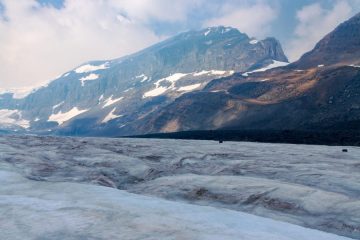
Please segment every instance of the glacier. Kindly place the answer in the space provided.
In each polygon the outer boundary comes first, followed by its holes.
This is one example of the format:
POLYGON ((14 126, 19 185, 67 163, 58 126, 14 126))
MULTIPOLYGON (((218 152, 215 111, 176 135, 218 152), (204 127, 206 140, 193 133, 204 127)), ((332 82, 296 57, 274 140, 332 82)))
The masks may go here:
POLYGON ((347 238, 317 231, 252 215, 224 209, 173 202, 129 193, 115 189, 106 187, 72 183, 59 183, 39 182, 27 179, 5 167, 1 165, 0 178, 2 185, 0 189, 0 223, 1 239, 7 240, 40 239, 175 239, 220 239, 229 240, 233 239, 254 240, 343 240, 347 238))
POLYGON ((233 142, 220 143, 213 141, 138 139, 76 138, 44 136, 1 136, 0 141, 0 168, 2 184, 0 188, 0 231, 7 234, 8 239, 19 239, 23 236, 58 239, 65 235, 69 239, 106 239, 113 236, 123 239, 335 239, 348 239, 339 235, 359 239, 360 207, 360 171, 354 171, 360 167, 360 149, 356 147, 345 147, 349 152, 343 152, 343 147, 233 142))

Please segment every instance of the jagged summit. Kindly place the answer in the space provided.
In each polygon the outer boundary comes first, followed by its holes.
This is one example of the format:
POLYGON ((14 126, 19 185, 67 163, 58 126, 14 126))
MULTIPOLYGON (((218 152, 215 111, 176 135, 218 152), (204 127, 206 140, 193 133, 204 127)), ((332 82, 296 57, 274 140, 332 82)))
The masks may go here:
POLYGON ((174 36, 173 38, 202 38, 206 37, 209 38, 219 36, 229 37, 230 36, 242 36, 245 38, 249 38, 247 34, 240 32, 237 28, 221 26, 217 26, 213 27, 209 27, 196 30, 192 30, 181 33, 174 36))
POLYGON ((232 27, 218 26, 216 27, 210 27, 196 31, 193 33, 199 34, 205 37, 210 37, 222 35, 223 36, 241 36, 245 38, 249 38, 247 34, 241 32, 237 29, 232 27))

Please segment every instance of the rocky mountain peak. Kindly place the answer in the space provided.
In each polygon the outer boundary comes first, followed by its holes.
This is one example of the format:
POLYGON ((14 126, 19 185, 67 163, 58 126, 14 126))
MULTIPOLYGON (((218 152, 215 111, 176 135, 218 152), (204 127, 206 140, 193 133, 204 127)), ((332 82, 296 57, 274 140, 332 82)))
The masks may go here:
POLYGON ((198 30, 194 30, 185 32, 175 36, 174 38, 183 39, 205 38, 209 39, 212 38, 216 38, 223 37, 221 38, 237 37, 241 37, 245 39, 249 38, 246 34, 241 32, 237 29, 232 27, 218 26, 214 27, 210 27, 198 30))

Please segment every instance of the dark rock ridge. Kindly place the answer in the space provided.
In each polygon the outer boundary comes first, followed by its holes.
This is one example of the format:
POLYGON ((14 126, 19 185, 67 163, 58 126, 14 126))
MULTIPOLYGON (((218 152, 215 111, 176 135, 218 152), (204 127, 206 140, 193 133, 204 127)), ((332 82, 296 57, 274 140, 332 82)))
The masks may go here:
POLYGON ((315 69, 299 72, 279 69, 275 72, 258 74, 245 78, 240 75, 235 75, 219 80, 205 92, 194 93, 183 95, 164 108, 160 109, 141 121, 132 123, 135 129, 149 133, 154 132, 164 132, 163 126, 167 126, 176 123, 176 131, 223 129, 264 130, 318 130, 329 131, 350 130, 359 131, 360 113, 360 69, 348 66, 331 68, 315 69))

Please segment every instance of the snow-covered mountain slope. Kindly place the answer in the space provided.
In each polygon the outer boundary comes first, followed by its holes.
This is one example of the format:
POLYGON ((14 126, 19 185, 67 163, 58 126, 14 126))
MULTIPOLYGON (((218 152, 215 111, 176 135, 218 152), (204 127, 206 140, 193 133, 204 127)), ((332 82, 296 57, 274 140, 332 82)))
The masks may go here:
MULTIPOLYGON (((26 191, 18 185, 8 185, 5 180, 0 187, 0 196, 14 188, 11 198, 15 205, 16 195, 41 198, 41 194, 47 195, 46 189, 57 189, 58 193, 51 193, 54 199, 62 200, 63 196, 74 201, 82 194, 89 191, 86 185, 78 188, 83 188, 75 198, 67 195, 74 190, 71 184, 53 185, 53 182, 82 183, 106 186, 138 194, 164 198, 169 200, 228 209, 254 214, 260 216, 337 234, 360 239, 360 171, 355 170, 359 167, 360 148, 348 147, 348 153, 343 152, 341 147, 226 142, 222 144, 214 141, 191 141, 140 139, 63 138, 53 137, 12 136, 0 138, 0 169, 15 171, 28 179, 35 180, 32 190, 26 191)), ((90 188, 96 196, 94 200, 103 199, 101 194, 97 195, 99 188, 90 188)), ((233 224, 241 229, 241 221, 233 224)), ((81 200, 80 205, 87 206, 86 202, 81 200)), ((312 235, 309 239, 318 240, 312 235)), ((66 211, 67 207, 58 207, 66 211)), ((119 200, 123 197, 119 192, 119 200)), ((52 214, 60 214, 59 210, 52 214)), ((13 219, 18 219, 16 213, 13 219)), ((31 210, 28 214, 35 213, 31 210)), ((218 214, 222 216, 221 210, 218 214)))
MULTIPOLYGON (((115 128, 120 131, 123 127, 125 132, 132 132, 132 129, 127 127, 128 123, 143 118, 150 113, 174 101, 177 97, 190 92, 201 90, 211 80, 228 76, 235 72, 250 71, 270 65, 275 61, 288 62, 278 41, 272 38, 261 40, 255 40, 233 28, 215 27, 202 30, 183 33, 132 55, 113 60, 88 62, 64 74, 57 79, 21 98, 10 93, 0 95, 0 109, 16 110, 22 113, 22 119, 29 122, 28 132, 56 132, 60 134, 92 134, 97 133, 106 135, 115 128), (124 116, 121 118, 115 117, 103 121, 111 112, 113 116, 124 116)), ((4 125, 0 120, 0 126, 4 125)))

